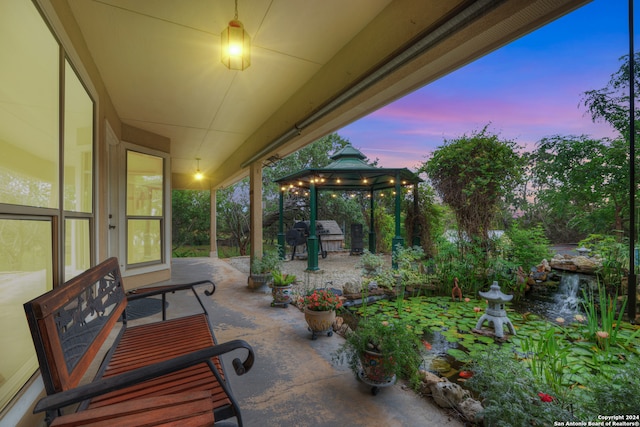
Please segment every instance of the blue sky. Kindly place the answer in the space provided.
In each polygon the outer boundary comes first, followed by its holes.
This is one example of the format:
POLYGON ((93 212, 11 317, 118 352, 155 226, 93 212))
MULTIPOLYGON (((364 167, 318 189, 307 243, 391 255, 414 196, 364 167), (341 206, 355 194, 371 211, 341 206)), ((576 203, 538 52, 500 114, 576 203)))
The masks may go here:
MULTIPOLYGON (((338 131, 341 136, 346 138, 372 160, 378 158, 382 167, 406 167, 413 169, 426 160, 431 153, 447 139, 451 139, 480 130, 487 124, 492 133, 513 141, 530 151, 541 138, 554 135, 589 135, 596 138, 616 135, 606 123, 593 123, 580 101, 585 91, 603 88, 621 65, 620 58, 628 53, 628 0, 595 0, 587 5, 428 85, 338 131)), ((640 26, 638 6, 634 4, 635 28, 640 26)), ((640 49, 636 36, 634 40, 636 50, 640 49)))

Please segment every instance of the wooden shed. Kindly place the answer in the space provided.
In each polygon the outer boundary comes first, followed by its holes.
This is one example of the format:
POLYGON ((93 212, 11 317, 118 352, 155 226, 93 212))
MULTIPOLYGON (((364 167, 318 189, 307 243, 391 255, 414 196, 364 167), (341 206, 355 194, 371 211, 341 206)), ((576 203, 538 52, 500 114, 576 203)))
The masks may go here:
POLYGON ((321 235, 323 249, 329 252, 333 252, 342 251, 344 246, 344 233, 335 220, 318 220, 315 224, 321 224, 324 231, 325 230, 329 230, 328 234, 326 232, 321 235))

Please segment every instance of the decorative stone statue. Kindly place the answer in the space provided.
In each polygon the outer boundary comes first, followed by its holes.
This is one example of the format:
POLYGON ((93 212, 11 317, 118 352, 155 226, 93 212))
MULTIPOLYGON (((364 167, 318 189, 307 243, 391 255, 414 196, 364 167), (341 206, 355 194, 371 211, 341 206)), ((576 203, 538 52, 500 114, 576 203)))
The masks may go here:
POLYGON ((507 295, 502 293, 497 281, 494 281, 489 292, 479 292, 479 295, 483 298, 487 300, 488 304, 486 311, 478 321, 475 328, 476 330, 480 330, 482 324, 486 321, 493 326, 495 336, 502 339, 504 335, 503 326, 507 325, 511 334, 516 335, 516 332, 512 323, 508 318, 504 306, 506 302, 511 301, 514 295, 507 295))
POLYGON ((456 300, 456 296, 461 302, 462 300, 462 293, 461 289, 458 285, 458 279, 456 276, 454 279, 454 286, 452 290, 452 300, 454 301, 456 300))

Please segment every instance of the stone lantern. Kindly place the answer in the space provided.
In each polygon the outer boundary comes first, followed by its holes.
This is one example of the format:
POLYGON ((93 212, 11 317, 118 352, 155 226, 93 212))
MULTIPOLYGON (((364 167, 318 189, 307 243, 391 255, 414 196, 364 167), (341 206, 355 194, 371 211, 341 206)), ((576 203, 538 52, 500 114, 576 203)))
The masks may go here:
POLYGON ((589 254, 590 250, 584 246, 575 250, 578 252, 579 256, 586 256, 589 254))
POLYGON ((475 329, 479 330, 484 322, 487 321, 493 326, 495 332, 495 336, 499 338, 504 338, 503 327, 506 324, 513 335, 516 335, 514 327, 510 320, 508 319, 505 307, 505 303, 511 301, 514 295, 507 295, 501 292, 500 287, 497 281, 494 281, 489 292, 479 292, 480 296, 488 301, 488 306, 485 313, 477 322, 475 329))

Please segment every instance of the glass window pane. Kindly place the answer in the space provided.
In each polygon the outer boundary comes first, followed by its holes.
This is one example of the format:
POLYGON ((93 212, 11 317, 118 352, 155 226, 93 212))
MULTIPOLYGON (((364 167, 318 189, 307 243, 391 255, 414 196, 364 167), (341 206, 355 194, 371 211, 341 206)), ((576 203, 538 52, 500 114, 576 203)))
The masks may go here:
POLYGON ((161 261, 161 251, 162 247, 161 234, 161 220, 128 219, 127 223, 128 227, 127 233, 128 237, 128 251, 127 260, 128 264, 133 264, 149 262, 156 262, 161 261))
POLYGON ((0 203, 55 208, 59 208, 59 146, 58 142, 59 116, 58 112, 59 92, 59 46, 32 3, 28 1, 0 1, 0 78, 0 164, 0 203))
POLYGON ((64 121, 64 209, 70 211, 92 213, 92 174, 93 130, 93 103, 71 66, 66 61, 65 66, 65 98, 64 121))
POLYGON ((126 207, 128 216, 163 216, 163 165, 164 159, 160 157, 132 151, 127 151, 127 205, 126 207))
POLYGON ((0 360, 0 411, 36 370, 38 366, 34 348, 23 308, 23 303, 52 289, 52 226, 50 221, 0 219, 0 326, 0 347, 11 351, 3 351, 0 360))
POLYGON ((65 219, 65 282, 90 268, 91 264, 90 256, 91 252, 90 247, 90 223, 89 219, 65 219))

